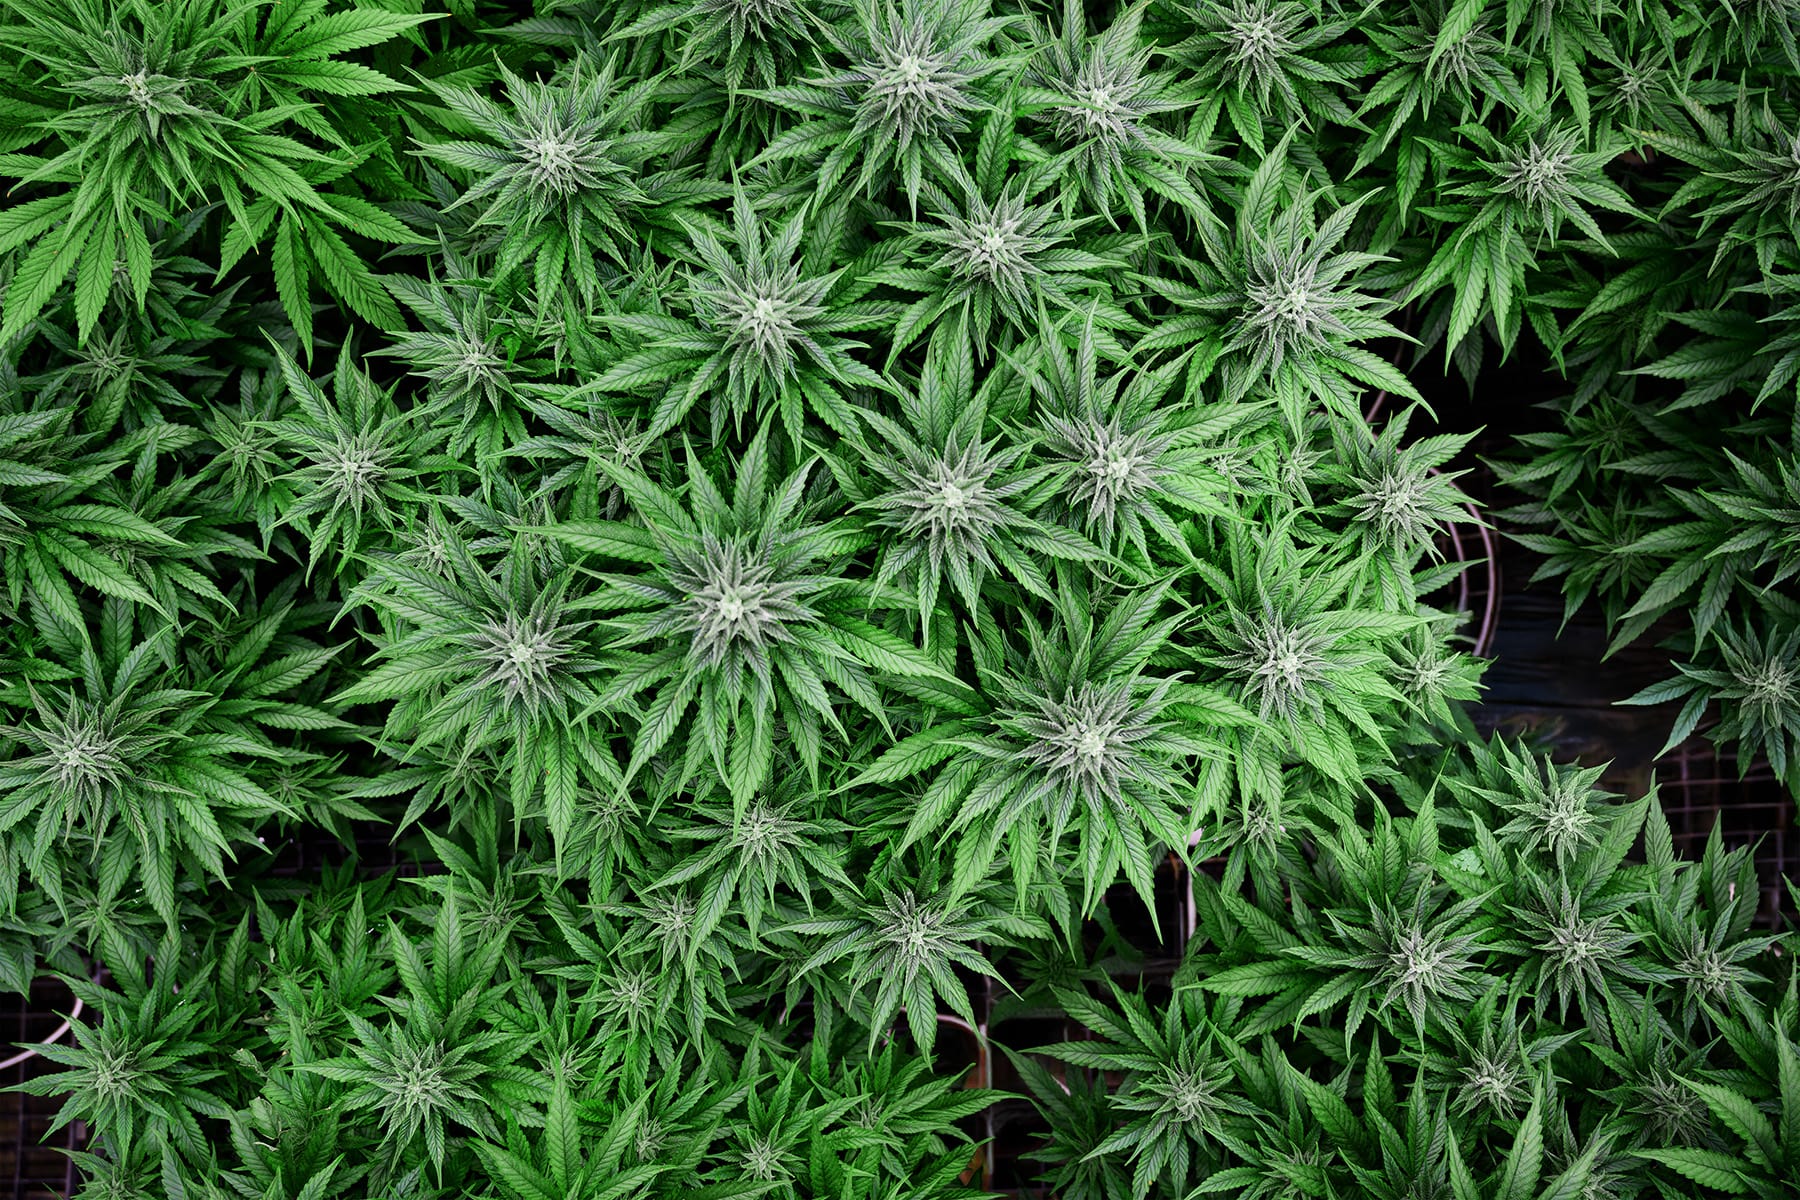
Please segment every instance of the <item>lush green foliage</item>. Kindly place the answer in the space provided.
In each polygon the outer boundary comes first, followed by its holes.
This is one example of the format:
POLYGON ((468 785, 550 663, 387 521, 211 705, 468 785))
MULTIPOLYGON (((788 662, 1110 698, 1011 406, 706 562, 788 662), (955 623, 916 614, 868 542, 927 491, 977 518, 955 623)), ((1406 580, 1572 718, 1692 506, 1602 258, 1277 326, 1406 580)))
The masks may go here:
POLYGON ((1671 631, 1676 677, 1635 699, 1680 705, 1672 744, 1701 726, 1800 783, 1800 466, 1795 16, 1787 5, 1439 0, 540 0, 528 14, 479 0, 2 0, 0 8, 0 805, 0 987, 61 977, 85 1008, 24 1084, 87 1128, 86 1196, 193 1200, 954 1197, 976 1192, 999 1094, 983 1021, 1057 1014, 1089 1036, 1007 1047, 1016 1084, 1049 1126, 1033 1153, 1060 1197, 1780 1196, 1800 1161, 1800 1007, 1781 936, 1751 932, 1763 891, 1743 850, 1680 861, 1655 803, 1595 793, 1595 775, 1473 733, 1481 663, 1466 654, 1445 527, 1472 520, 1458 464, 1470 440, 1422 404, 1446 362, 1474 386, 1507 355, 1545 354, 1574 390, 1501 469, 1524 499, 1509 515, 1575 604, 1599 602, 1621 643, 1671 631), (1159 982, 1131 939, 1180 951, 1159 982))

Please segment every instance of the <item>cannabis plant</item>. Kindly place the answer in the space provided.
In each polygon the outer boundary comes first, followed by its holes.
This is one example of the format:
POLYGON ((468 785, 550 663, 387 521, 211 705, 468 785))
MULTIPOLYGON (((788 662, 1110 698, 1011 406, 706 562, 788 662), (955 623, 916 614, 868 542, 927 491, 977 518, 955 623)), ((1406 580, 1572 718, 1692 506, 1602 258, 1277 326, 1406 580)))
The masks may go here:
POLYGON ((1063 0, 1059 26, 1033 39, 1043 48, 1034 56, 1016 100, 1020 108, 1045 126, 1070 156, 1062 183, 1066 204, 1090 208, 1112 223, 1115 204, 1123 206, 1141 229, 1149 229, 1151 200, 1171 202, 1196 219, 1206 220, 1212 212, 1189 173, 1218 159, 1203 143, 1197 145, 1157 120, 1165 114, 1179 113, 1198 104, 1203 90, 1174 71, 1150 69, 1150 62, 1162 49, 1143 33, 1144 6, 1132 6, 1121 13, 1102 33, 1088 34, 1086 9, 1074 0, 1063 0))
POLYGON ((87 980, 73 979, 69 985, 78 997, 107 1015, 102 1025, 79 1024, 73 1044, 47 1043, 37 1052, 64 1069, 31 1079, 22 1089, 40 1095, 65 1097, 53 1124, 57 1129, 78 1118, 103 1128, 110 1150, 120 1158, 129 1158, 136 1145, 165 1143, 195 1154, 204 1142, 198 1117, 215 1115, 217 1103, 208 1096, 206 1085, 220 1073, 206 1064, 216 1033, 201 1028, 202 1011, 178 1002, 172 979, 148 986, 128 976, 122 981, 123 993, 99 988, 87 980))
POLYGON ((573 572, 566 567, 547 577, 534 562, 515 551, 497 565, 480 561, 463 538, 453 533, 445 541, 443 562, 434 569, 390 559, 375 562, 359 594, 365 602, 377 600, 392 623, 376 637, 375 656, 380 665, 337 693, 334 703, 392 702, 384 721, 385 737, 401 762, 413 762, 419 751, 442 745, 452 750, 459 765, 492 745, 503 753, 517 819, 539 811, 534 801, 542 791, 542 814, 560 837, 573 825, 577 793, 587 778, 618 779, 618 767, 572 733, 576 724, 598 697, 588 677, 601 666, 588 637, 593 621, 575 616, 573 572))
POLYGON ((327 15, 325 3, 306 3, 264 17, 257 4, 198 1, 58 4, 10 2, 0 36, 24 64, 16 86, 39 98, 20 110, 30 136, 13 142, 40 152, 12 154, 3 171, 30 189, 0 235, 0 253, 24 249, 8 290, 0 342, 14 338, 51 303, 72 273, 79 333, 84 340, 118 284, 142 307, 150 287, 152 262, 147 220, 174 220, 191 208, 220 205, 229 218, 219 250, 227 267, 274 235, 273 262, 284 312, 306 341, 313 326, 307 282, 315 276, 356 315, 382 328, 395 324, 394 307, 366 263, 337 230, 382 243, 409 242, 403 226, 355 192, 327 187, 368 156, 337 134, 325 116, 327 99, 405 91, 405 85, 375 69, 337 57, 399 36, 432 18, 355 7, 327 15))
POLYGON ((1356 23, 1330 6, 1316 6, 1300 0, 1196 0, 1167 6, 1171 26, 1189 33, 1168 52, 1191 71, 1195 85, 1220 91, 1226 113, 1241 138, 1260 149, 1266 119, 1282 126, 1316 117, 1352 129, 1358 123, 1342 95, 1363 71, 1353 42, 1345 37, 1356 23))
POLYGON ((969 611, 980 612, 978 596, 987 578, 1001 570, 1028 593, 1042 600, 1052 599, 1051 585, 1038 556, 1058 561, 1103 561, 1105 553, 1079 534, 1036 517, 1032 511, 1044 500, 1049 468, 1024 466, 1025 443, 1008 444, 1005 433, 989 434, 987 396, 998 376, 989 376, 977 390, 972 350, 960 328, 933 345, 917 389, 900 396, 905 425, 871 408, 861 416, 868 433, 855 440, 872 481, 853 480, 871 528, 894 531, 883 543, 875 582, 902 582, 916 599, 921 624, 927 623, 946 582, 969 611))
POLYGON ((308 568, 315 567, 327 550, 335 550, 340 570, 363 548, 365 519, 392 537, 404 517, 414 517, 424 497, 412 482, 423 473, 416 463, 429 460, 419 452, 431 444, 408 426, 416 423, 397 406, 391 393, 381 388, 345 354, 338 355, 330 397, 277 346, 277 362, 295 410, 267 427, 274 440, 270 451, 296 464, 294 469, 269 481, 285 522, 297 526, 310 549, 308 568))
POLYGON ((1122 1074, 1122 1081, 1110 1102, 1120 1119, 1116 1130, 1085 1157, 1121 1156, 1131 1163, 1131 1194, 1139 1198, 1149 1194, 1154 1183, 1177 1191, 1213 1174, 1212 1165, 1243 1142, 1258 1111, 1238 1094, 1229 1058, 1220 1045, 1204 1003, 1193 992, 1154 1015, 1141 999, 1113 991, 1117 1013, 1081 994, 1064 994, 1063 1008, 1098 1036, 1087 1042, 1068 1042, 1042 1047, 1039 1052, 1083 1067, 1122 1074))
POLYGON ((827 913, 789 926, 789 933, 824 935, 829 939, 802 967, 802 974, 848 956, 852 962, 846 983, 855 992, 876 984, 867 1019, 872 1044, 893 1023, 903 1006, 915 1041, 928 1052, 935 1042, 937 998, 972 1023, 974 1014, 963 986, 955 981, 954 966, 990 975, 994 974, 972 945, 991 931, 993 917, 979 911, 985 906, 966 901, 950 902, 942 894, 921 896, 916 889, 906 888, 882 893, 877 904, 861 903, 857 915, 827 913))
POLYGON ((1384 596, 1391 603, 1417 596, 1413 581, 1415 567, 1421 557, 1442 558, 1437 541, 1443 529, 1471 519, 1468 498, 1456 486, 1457 473, 1440 470, 1468 443, 1465 436, 1439 435, 1403 444, 1406 429, 1416 410, 1408 409, 1391 417, 1377 434, 1361 423, 1335 425, 1334 434, 1338 439, 1332 473, 1339 480, 1343 498, 1339 507, 1359 536, 1364 556, 1378 572, 1384 596))
POLYGON ((995 707, 983 720, 952 720, 936 724, 893 747, 854 782, 889 782, 944 761, 906 826, 907 844, 935 834, 955 838, 956 879, 964 886, 985 874, 994 855, 1003 853, 1021 890, 1044 870, 1060 870, 1059 848, 1075 843, 1075 876, 1083 881, 1083 912, 1091 910, 1101 889, 1122 872, 1149 904, 1153 860, 1163 846, 1183 851, 1202 796, 1188 781, 1186 765, 1220 748, 1192 719, 1223 709, 1225 723, 1247 719, 1221 694, 1171 678, 1144 675, 1144 664, 1158 653, 1176 620, 1156 618, 1165 594, 1154 591, 1112 609, 1098 622, 1089 604, 1074 599, 1050 628, 1027 624, 1023 648, 1009 648, 996 637, 977 649, 977 663, 995 707))
POLYGON ((852 15, 819 31, 838 59, 834 71, 754 95, 808 118, 771 140, 756 160, 769 162, 801 157, 817 166, 816 196, 823 198, 847 181, 852 189, 865 193, 896 179, 914 207, 928 167, 943 174, 956 159, 955 137, 968 129, 971 115, 988 107, 996 76, 1013 66, 1007 57, 994 52, 993 41, 1018 18, 990 15, 987 0, 855 0, 852 15))
POLYGON ((1464 223, 1456 240, 1443 245, 1424 267, 1411 289, 1414 297, 1441 286, 1461 271, 1444 338, 1447 351, 1456 348, 1479 320, 1491 319, 1500 348, 1510 351, 1522 326, 1528 289, 1527 273, 1540 249, 1559 240, 1566 222, 1604 251, 1611 248, 1594 212, 1637 213, 1629 196, 1605 175, 1603 168, 1620 150, 1606 135, 1592 148, 1580 127, 1531 114, 1500 135, 1479 126, 1465 127, 1466 144, 1434 144, 1433 154, 1445 170, 1457 172, 1467 181, 1444 190, 1464 223))
POLYGON ((819 505, 807 495, 812 464, 804 464, 778 479, 766 427, 734 466, 729 498, 695 455, 688 458, 685 504, 662 485, 625 467, 607 469, 645 525, 574 523, 551 527, 553 537, 599 557, 642 567, 635 573, 608 572, 588 606, 606 612, 617 672, 596 706, 619 707, 653 687, 620 787, 671 744, 691 708, 695 716, 682 740, 682 778, 708 770, 727 786, 740 813, 770 776, 778 719, 816 777, 827 733, 846 735, 827 686, 881 721, 887 712, 874 673, 954 681, 943 669, 864 617, 871 607, 891 603, 880 589, 834 570, 863 539, 846 521, 813 519, 819 505))
POLYGON ((1202 261, 1170 256, 1179 271, 1145 276, 1144 285, 1175 312, 1140 342, 1140 350, 1197 347, 1189 359, 1189 389, 1196 390, 1215 369, 1226 398, 1239 401, 1256 389, 1277 399, 1292 425, 1313 402, 1347 413, 1354 410, 1352 400, 1364 386, 1418 399, 1416 388, 1386 361, 1357 344, 1367 340, 1405 336, 1384 317, 1393 305, 1361 287, 1361 276, 1384 256, 1342 248, 1367 198, 1333 207, 1321 222, 1315 215, 1322 196, 1290 191, 1285 182, 1290 135, 1270 151, 1249 182, 1236 224, 1229 234, 1199 226, 1202 261))
POLYGON ((174 640, 172 627, 162 622, 145 641, 82 646, 72 670, 58 672, 62 682, 28 684, 29 706, 0 735, 21 751, 0 765, 0 831, 7 837, 9 867, 24 874, 60 907, 67 903, 63 882, 86 872, 97 873, 109 898, 128 880, 135 880, 156 912, 172 926, 177 922, 177 875, 200 870, 222 878, 234 845, 249 840, 256 825, 286 807, 254 779, 254 762, 281 757, 269 741, 232 718, 220 697, 182 682, 165 664, 174 640))
POLYGON ((1059 336, 1042 339, 1028 379, 1041 414, 1036 432, 1037 454, 1060 469, 1059 500, 1070 522, 1102 547, 1135 550, 1137 562, 1151 561, 1150 533, 1178 553, 1187 542, 1177 523, 1184 516, 1228 517, 1233 511, 1222 499, 1229 482, 1215 466, 1219 441, 1245 416, 1229 405, 1203 413, 1174 411, 1163 405, 1176 381, 1175 366, 1131 369, 1129 363, 1110 364, 1102 375, 1098 332, 1091 321, 1083 324, 1073 355, 1059 336))
POLYGON ((842 394, 847 387, 886 388, 886 381, 850 353, 858 344, 836 335, 880 322, 879 306, 844 304, 841 269, 821 274, 809 268, 810 254, 797 259, 810 222, 806 210, 793 211, 777 227, 765 228, 750 195, 740 187, 734 196, 728 246, 724 231, 694 222, 688 228, 692 267, 687 297, 692 323, 652 314, 618 315, 610 324, 646 337, 646 347, 617 361, 590 386, 619 392, 666 385, 649 422, 648 437, 674 429, 709 392, 710 432, 719 441, 729 421, 740 433, 746 416, 757 411, 779 412, 792 445, 801 446, 808 409, 830 428, 847 433, 854 425, 854 412, 842 394))
POLYGON ((1795 785, 1800 353, 1795 15, 1785 3, 1246 0, 545 0, 528 15, 472 0, 0 0, 0 597, 0 987, 34 996, 53 977, 82 1005, 20 1077, 84 1130, 83 1195, 197 1198, 970 1200, 1021 1143, 1064 1197, 1682 1198, 1786 1193, 1800 1003, 1759 860, 1722 833, 1685 858, 1656 800, 1600 792, 1601 768, 1474 736, 1481 671, 1451 611, 1475 448, 1515 495, 1492 517, 1619 646, 1656 641, 1670 676, 1635 701, 1795 785))
POLYGON ((633 243, 632 212, 664 198, 673 180, 641 175, 645 161, 671 147, 670 135, 640 128, 639 119, 654 94, 649 86, 621 79, 614 60, 597 64, 578 58, 559 79, 527 80, 499 66, 508 99, 504 107, 467 86, 427 79, 426 83, 443 107, 445 131, 479 136, 482 140, 435 138, 419 141, 415 152, 468 175, 469 184, 447 211, 469 204, 478 210, 474 230, 487 232, 498 280, 528 282, 541 303, 548 303, 568 286, 589 303, 600 287, 597 255, 624 266, 632 260, 625 247, 633 243))
POLYGON ((1252 547, 1234 527, 1226 543, 1230 574, 1204 563, 1198 573, 1218 588, 1224 604, 1207 623, 1213 648, 1200 659, 1232 680, 1265 722, 1274 722, 1295 752, 1338 778, 1361 778, 1364 772, 1352 764, 1359 747, 1385 744, 1375 729, 1377 714, 1401 699, 1390 678, 1384 645, 1420 622, 1418 615, 1347 601, 1367 569, 1357 558, 1312 567, 1322 557, 1323 547, 1297 547, 1282 525, 1274 527, 1266 544, 1252 547))
MULTIPOLYGON (((997 318, 1015 330, 1027 328, 1041 311, 1061 313, 1074 309, 1083 295, 1106 290, 1101 270, 1125 266, 1122 259, 1073 244, 1082 224, 1063 215, 1050 201, 1032 197, 1050 182, 1046 177, 1020 174, 1002 183, 978 183, 959 167, 952 175, 954 193, 927 182, 921 190, 929 220, 913 223, 907 242, 916 266, 871 274, 870 279, 925 293, 901 318, 901 335, 895 338, 895 352, 905 347, 907 334, 927 329, 945 313, 958 313, 967 324, 981 357, 994 337, 997 318)), ((997 113, 989 123, 1005 120, 997 113)))

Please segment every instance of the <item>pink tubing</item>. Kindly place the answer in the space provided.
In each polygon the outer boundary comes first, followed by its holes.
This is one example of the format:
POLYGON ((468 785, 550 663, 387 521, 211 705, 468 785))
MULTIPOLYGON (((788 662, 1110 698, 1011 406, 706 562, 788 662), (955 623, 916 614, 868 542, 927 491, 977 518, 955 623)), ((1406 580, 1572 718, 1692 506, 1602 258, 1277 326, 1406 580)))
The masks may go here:
MULTIPOLYGON (((71 1030, 73 1021, 79 1018, 83 1010, 83 1004, 80 998, 76 996, 74 1005, 67 1018, 38 1045, 55 1043, 71 1030)), ((39 1055, 39 1051, 34 1045, 8 1058, 0 1061, 0 1071, 17 1066, 39 1055)))

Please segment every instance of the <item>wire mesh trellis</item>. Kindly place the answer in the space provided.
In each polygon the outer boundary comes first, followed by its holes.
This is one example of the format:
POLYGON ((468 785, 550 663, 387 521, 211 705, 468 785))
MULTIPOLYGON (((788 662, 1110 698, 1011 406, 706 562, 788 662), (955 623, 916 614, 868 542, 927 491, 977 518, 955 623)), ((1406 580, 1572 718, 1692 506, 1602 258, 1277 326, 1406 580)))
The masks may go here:
MULTIPOLYGON (((62 1104, 61 1097, 42 1097, 16 1092, 0 1096, 0 1200, 59 1200, 74 1195, 80 1183, 79 1172, 65 1151, 85 1148, 87 1128, 77 1120, 50 1136, 50 1128, 62 1104)), ((349 846, 318 829, 267 840, 268 860, 254 867, 275 881, 316 880, 324 870, 355 859, 359 874, 419 875, 425 868, 391 839, 391 828, 364 821, 356 825, 349 846)), ((52 978, 39 979, 28 996, 0 993, 0 1078, 1 1089, 58 1069, 29 1047, 53 1040, 67 1043, 71 1038, 63 1013, 81 1019, 79 1003, 67 988, 52 978)))
MULTIPOLYGON (((9 1186, 11 1200, 52 1200, 73 1194, 78 1181, 75 1164, 63 1151, 83 1148, 86 1130, 81 1122, 72 1122, 51 1137, 48 1132, 61 1105, 59 1100, 17 1092, 6 1095, 0 1106, 0 1181, 9 1186)), ((59 1013, 72 1013, 77 1005, 71 993, 56 980, 40 980, 28 996, 0 994, 0 1029, 4 1029, 7 1042, 27 1046, 55 1039, 66 1041, 70 1035, 59 1013)), ((0 1069, 0 1087, 9 1087, 58 1069, 55 1064, 35 1053, 19 1053, 6 1048, 0 1069)))
POLYGON ((1657 762, 1658 797, 1669 824, 1678 856, 1699 858, 1716 825, 1726 849, 1752 845, 1760 886, 1759 920, 1778 929, 1793 907, 1786 893, 1785 878, 1800 876, 1800 833, 1795 826, 1795 803, 1766 763, 1756 759, 1743 771, 1735 751, 1716 747, 1703 736, 1692 737, 1657 762))

